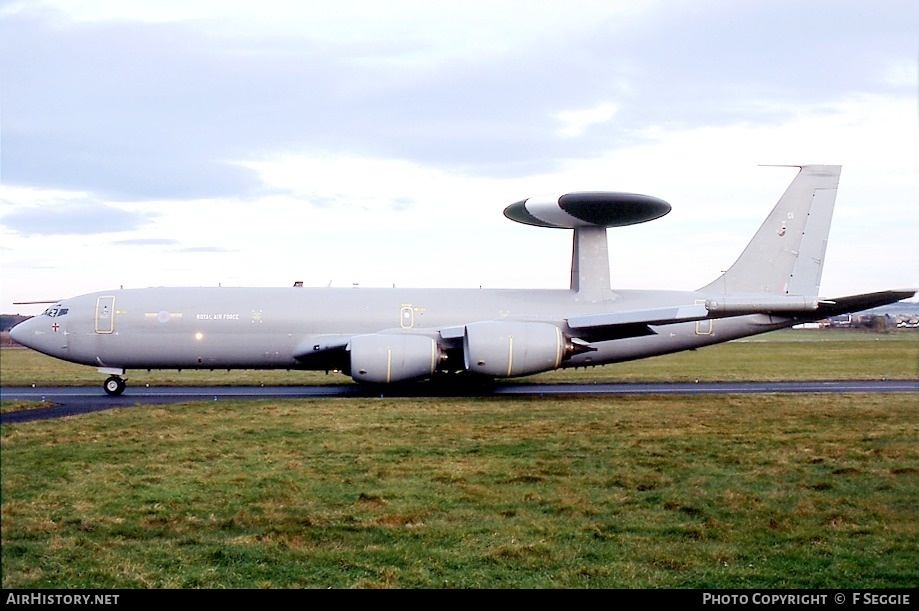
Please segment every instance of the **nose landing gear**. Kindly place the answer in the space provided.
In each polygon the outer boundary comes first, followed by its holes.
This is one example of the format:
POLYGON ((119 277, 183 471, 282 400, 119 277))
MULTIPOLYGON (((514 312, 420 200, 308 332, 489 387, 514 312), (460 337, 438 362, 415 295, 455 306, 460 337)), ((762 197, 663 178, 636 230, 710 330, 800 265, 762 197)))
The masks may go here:
POLYGON ((123 377, 126 371, 122 368, 101 366, 96 370, 102 374, 109 374, 109 377, 104 381, 103 386, 106 393, 111 396, 117 396, 122 394, 126 387, 126 382, 123 377))
POLYGON ((106 379, 103 385, 105 391, 108 395, 117 396, 122 394, 126 387, 126 383, 123 378, 116 376, 111 376, 106 379))

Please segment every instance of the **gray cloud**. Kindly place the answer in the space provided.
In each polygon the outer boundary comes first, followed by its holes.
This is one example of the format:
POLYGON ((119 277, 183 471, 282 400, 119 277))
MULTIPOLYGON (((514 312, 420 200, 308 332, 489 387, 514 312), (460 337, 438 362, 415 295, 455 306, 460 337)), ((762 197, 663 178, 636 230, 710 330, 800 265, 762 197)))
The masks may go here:
POLYGON ((111 242, 112 245, 125 246, 140 246, 144 247, 149 246, 170 246, 179 243, 174 239, 142 238, 136 239, 120 240, 111 242))
POLYGON ((178 252, 189 253, 216 253, 239 252, 238 249, 233 249, 218 247, 198 246, 200 247, 189 247, 180 249, 178 252))
POLYGON ((87 235, 135 230, 150 220, 150 214, 134 212, 95 202, 60 202, 35 206, 18 208, 4 215, 0 222, 11 230, 23 235, 87 235))
MULTIPOLYGON (((112 241, 111 244, 117 246, 135 246, 142 247, 161 246, 166 247, 177 246, 181 243, 176 239, 155 238, 140 238, 134 239, 112 241)), ((188 253, 217 253, 238 252, 238 249, 208 246, 190 246, 173 249, 173 252, 188 253)))
POLYGON ((540 40, 481 59, 446 56, 437 64, 398 61, 419 49, 410 38, 393 49, 373 40, 332 44, 288 35, 231 37, 210 32, 206 20, 185 23, 67 22, 40 13, 8 15, 0 20, 0 49, 5 77, 1 160, 6 184, 68 188, 122 201, 160 198, 247 197, 263 189, 255 172, 233 162, 285 151, 347 151, 352 154, 401 158, 488 175, 509 175, 553 169, 560 160, 592 155, 632 142, 647 125, 720 125, 736 121, 770 121, 770 101, 791 105, 818 102, 877 88, 881 74, 896 57, 915 61, 915 28, 919 11, 912 3, 874 4, 784 1, 769 3, 693 3, 619 21, 599 19, 583 31, 540 40), (610 122, 596 125, 577 138, 559 138, 557 113, 613 101, 620 110, 610 122))

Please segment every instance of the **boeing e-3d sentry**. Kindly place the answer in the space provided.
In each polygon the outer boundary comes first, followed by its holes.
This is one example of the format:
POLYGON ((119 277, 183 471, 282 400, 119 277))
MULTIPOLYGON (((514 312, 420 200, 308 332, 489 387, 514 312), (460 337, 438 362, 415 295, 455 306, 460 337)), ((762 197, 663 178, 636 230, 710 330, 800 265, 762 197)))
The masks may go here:
POLYGON ((890 303, 914 296, 914 289, 825 298, 818 294, 841 166, 804 165, 737 261, 715 281, 694 291, 611 290, 606 229, 654 220, 670 212, 669 203, 650 196, 612 192, 576 192, 548 198, 531 198, 509 205, 503 212, 509 219, 530 225, 574 230, 570 288, 557 290, 348 288, 152 288, 105 291, 62 300, 11 330, 13 340, 53 357, 96 367, 108 376, 103 385, 107 394, 123 393, 127 369, 211 369, 266 368, 341 371, 363 384, 393 384, 465 372, 479 379, 513 378, 561 368, 594 366, 688 350, 890 303))

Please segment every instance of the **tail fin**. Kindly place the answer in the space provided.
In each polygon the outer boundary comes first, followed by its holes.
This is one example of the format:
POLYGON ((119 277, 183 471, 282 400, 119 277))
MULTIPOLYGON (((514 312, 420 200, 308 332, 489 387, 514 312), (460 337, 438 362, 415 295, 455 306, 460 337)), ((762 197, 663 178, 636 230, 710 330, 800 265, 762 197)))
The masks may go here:
POLYGON ((699 291, 714 293, 766 293, 780 295, 795 295, 818 296, 826 248, 841 167, 828 165, 806 165, 800 166, 800 171, 739 258, 723 275, 699 291))

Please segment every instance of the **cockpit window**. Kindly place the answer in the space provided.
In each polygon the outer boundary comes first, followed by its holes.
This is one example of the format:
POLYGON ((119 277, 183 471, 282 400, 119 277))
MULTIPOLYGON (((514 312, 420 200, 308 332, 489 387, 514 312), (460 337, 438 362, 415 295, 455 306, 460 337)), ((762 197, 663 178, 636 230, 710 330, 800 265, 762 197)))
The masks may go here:
POLYGON ((67 314, 69 309, 56 306, 46 309, 42 314, 53 318, 63 316, 67 314))

